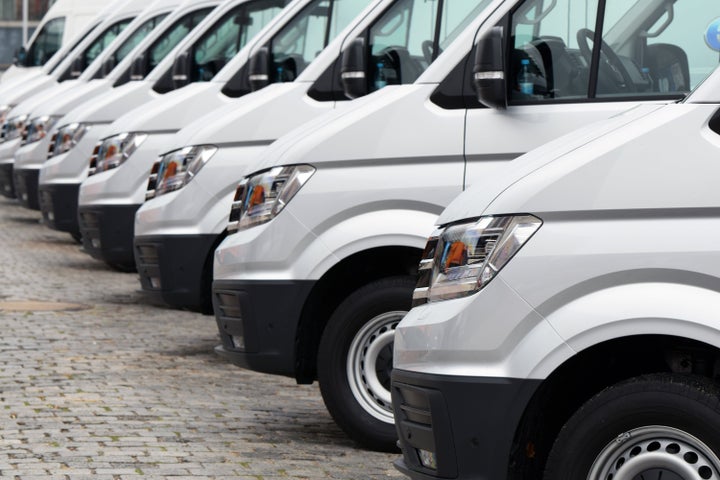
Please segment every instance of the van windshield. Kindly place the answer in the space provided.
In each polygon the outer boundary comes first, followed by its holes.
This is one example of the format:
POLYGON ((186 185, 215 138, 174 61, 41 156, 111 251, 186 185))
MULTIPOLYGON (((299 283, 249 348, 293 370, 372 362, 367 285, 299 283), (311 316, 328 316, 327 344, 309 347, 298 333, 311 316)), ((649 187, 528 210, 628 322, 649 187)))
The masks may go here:
POLYGON ((158 24, 162 22, 167 15, 167 12, 156 16, 148 20, 136 29, 117 49, 112 56, 115 64, 119 63, 140 43, 144 40, 147 36, 158 24))
POLYGON ((414 82, 449 44, 487 7, 491 0, 478 1, 474 0, 399 0, 393 4, 371 28, 369 32, 370 60, 369 71, 370 75, 369 92, 390 84, 409 84, 414 82))
POLYGON ((63 35, 65 26, 65 17, 60 17, 48 21, 44 24, 39 33, 29 47, 23 58, 18 59, 18 64, 28 67, 42 66, 61 48, 63 35))
POLYGON ((211 80, 222 68, 225 64, 237 54, 241 48, 284 8, 289 0, 255 0, 239 4, 229 11, 214 24, 199 40, 192 49, 191 58, 191 73, 190 80, 194 82, 211 80))
POLYGON ((146 72, 152 71, 180 42, 183 39, 211 12, 213 8, 209 7, 190 12, 179 19, 158 38, 149 48, 147 53, 148 65, 146 72))
POLYGON ((83 70, 93 62, 117 37, 132 21, 134 19, 128 18, 117 22, 109 27, 94 41, 85 50, 81 55, 83 70))
POLYGON ((316 0, 310 3, 277 34, 271 42, 270 47, 271 64, 270 69, 270 83, 293 81, 338 34, 369 4, 371 0, 316 0))

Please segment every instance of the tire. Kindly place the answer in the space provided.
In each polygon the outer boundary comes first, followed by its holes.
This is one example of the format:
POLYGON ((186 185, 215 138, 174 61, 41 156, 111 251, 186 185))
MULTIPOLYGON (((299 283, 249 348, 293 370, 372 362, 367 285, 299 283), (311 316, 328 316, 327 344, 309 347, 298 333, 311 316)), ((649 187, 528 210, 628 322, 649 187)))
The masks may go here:
POLYGON ((410 308, 415 278, 402 276, 385 278, 371 283, 357 290, 342 302, 330 318, 321 338, 318 355, 318 379, 325 404, 336 423, 354 440, 361 445, 372 450, 397 452, 397 435, 394 424, 389 390, 394 329, 410 308))
POLYGON ((715 383, 704 377, 675 374, 655 374, 638 377, 612 386, 592 398, 575 413, 561 430, 548 458, 544 480, 701 480, 720 479, 720 390, 715 383))

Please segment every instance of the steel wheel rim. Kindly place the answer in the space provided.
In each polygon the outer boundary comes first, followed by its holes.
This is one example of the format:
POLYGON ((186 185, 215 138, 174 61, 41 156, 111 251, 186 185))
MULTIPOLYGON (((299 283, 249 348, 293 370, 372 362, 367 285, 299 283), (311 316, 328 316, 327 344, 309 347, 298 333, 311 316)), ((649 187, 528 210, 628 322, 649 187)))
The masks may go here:
POLYGON ((378 362, 383 362, 380 366, 383 374, 389 375, 392 364, 392 346, 394 339, 394 331, 397 325, 407 312, 403 311, 394 311, 382 314, 373 318, 360 329, 353 339, 349 348, 346 367, 349 385, 355 399, 366 412, 375 418, 386 423, 394 423, 389 385, 385 386, 377 374, 378 362), (390 367, 387 367, 388 359, 390 367))
POLYGON ((720 460, 705 443, 688 433, 672 427, 655 425, 638 428, 623 433, 607 444, 595 460, 586 480, 682 480, 720 480, 720 460))

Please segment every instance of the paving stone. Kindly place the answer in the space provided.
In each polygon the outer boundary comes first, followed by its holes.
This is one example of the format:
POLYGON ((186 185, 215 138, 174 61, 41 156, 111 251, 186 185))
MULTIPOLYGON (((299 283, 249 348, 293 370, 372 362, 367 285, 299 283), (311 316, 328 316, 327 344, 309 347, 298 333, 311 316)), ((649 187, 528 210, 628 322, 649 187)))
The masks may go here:
POLYGON ((22 480, 115 480, 147 478, 190 479, 382 479, 404 478, 391 466, 397 455, 362 451, 335 425, 323 405, 317 386, 298 386, 290 379, 250 372, 231 365, 215 354, 212 348, 219 343, 214 318, 157 306, 140 291, 137 274, 119 273, 86 255, 68 235, 40 225, 38 212, 27 210, 10 200, 0 199, 0 476, 22 480))

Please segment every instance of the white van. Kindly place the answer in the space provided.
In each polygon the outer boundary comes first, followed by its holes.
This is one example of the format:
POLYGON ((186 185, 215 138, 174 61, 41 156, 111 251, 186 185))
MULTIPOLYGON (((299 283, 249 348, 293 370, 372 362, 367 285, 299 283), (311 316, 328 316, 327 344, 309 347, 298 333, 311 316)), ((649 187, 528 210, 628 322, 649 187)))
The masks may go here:
MULTIPOLYGON (((718 54, 706 46, 702 33, 720 13, 718 2, 649 0, 641 2, 553 0, 496 1, 453 44, 444 46, 442 55, 410 86, 389 86, 280 139, 268 148, 239 187, 231 218, 237 233, 228 236, 215 251, 213 292, 215 313, 222 340, 219 351, 239 364, 261 371, 294 376, 300 383, 318 379, 323 397, 333 417, 352 437, 374 448, 393 448, 396 440, 390 394, 393 330, 409 308, 418 260, 439 213, 464 187, 503 169, 513 169, 510 159, 582 125, 617 114, 633 104, 681 98, 718 64, 718 54)), ((419 42, 403 63, 438 49, 436 44, 419 42)), ((348 68, 348 80, 368 74, 365 69, 348 68)), ((348 86, 359 91, 366 85, 354 82, 348 86)))
MULTIPOLYGON (((253 12, 257 11, 257 23, 250 31, 241 28, 244 17, 239 18, 227 11, 237 6, 243 0, 234 0, 211 12, 191 35, 184 39, 183 46, 192 46, 197 42, 203 48, 202 57, 209 57, 201 70, 201 76, 195 80, 202 80, 215 69, 219 68, 233 56, 243 44, 281 9, 278 5, 286 0, 255 0, 261 6, 257 8, 249 7, 253 12), (222 43, 215 41, 220 35, 219 31, 223 29, 233 31, 232 42, 222 43)), ((22 147, 15 155, 15 163, 13 171, 14 184, 21 202, 31 208, 39 209, 38 194, 39 171, 46 160, 50 142, 53 138, 49 135, 38 143, 30 147, 22 147)), ((75 90, 72 100, 66 98, 63 102, 47 101, 45 107, 38 107, 33 114, 53 115, 59 118, 86 101, 110 90, 113 86, 104 81, 99 83, 89 82, 82 94, 75 90)), ((173 64, 174 58, 165 58, 168 66, 166 70, 170 80, 181 75, 175 67, 181 70, 177 63, 173 64)), ((154 85, 143 81, 138 90, 142 91, 147 99, 154 85)), ((62 126, 67 123, 63 121, 56 126, 62 126)), ((182 61, 188 65, 187 58, 182 61)), ((254 21, 252 15, 248 21, 254 21)))
POLYGON ((145 93, 138 95, 141 102, 123 95, 105 96, 70 113, 64 120, 79 126, 112 117, 116 120, 92 131, 67 153, 50 158, 43 166, 40 173, 40 199, 43 216, 50 227, 79 235, 78 212, 78 194, 81 184, 90 171, 88 159, 94 156, 92 187, 82 195, 90 195, 97 208, 82 213, 90 228, 86 233, 85 251, 121 269, 135 268, 132 253, 132 225, 138 204, 144 200, 148 174, 153 163, 168 141, 181 128, 207 113, 248 92, 247 64, 250 49, 259 42, 265 41, 287 22, 307 0, 297 0, 283 10, 286 0, 231 2, 224 5, 213 28, 208 30, 196 45, 187 45, 178 59, 196 57, 187 81, 182 82, 183 87, 168 93, 156 86, 138 84, 134 89, 145 93), (202 60, 207 44, 215 43, 218 32, 225 37, 219 43, 243 48, 238 51, 213 48, 228 63, 208 81, 207 65, 212 63, 215 70, 221 66, 219 58, 202 60), (95 148, 103 154, 109 152, 112 144, 130 145, 137 133, 142 141, 116 158, 98 158, 92 153, 95 148), (237 29, 233 18, 246 17, 242 30, 237 29))
MULTIPOLYGON (((172 306, 212 312, 211 291, 213 254, 216 247, 226 235, 227 215, 233 199, 238 173, 251 165, 271 142, 295 128, 325 113, 348 104, 340 79, 343 52, 356 51, 359 44, 371 34, 371 41, 394 46, 383 54, 389 58, 403 53, 403 35, 410 33, 413 38, 433 39, 436 33, 435 25, 424 11, 411 15, 417 0, 390 0, 378 3, 361 16, 313 61, 317 48, 307 48, 301 53, 306 63, 312 62, 294 82, 272 85, 202 119, 186 128, 177 135, 170 151, 159 161, 157 168, 157 186, 149 187, 148 196, 152 198, 141 206, 135 218, 135 258, 143 289, 160 295, 165 302, 172 306), (217 152, 192 174, 192 182, 186 181, 185 169, 180 168, 185 152, 211 145, 217 152)), ((443 26, 443 40, 448 42, 482 11, 487 2, 463 2, 443 26)), ((432 54, 403 71, 402 81, 410 83, 434 60, 432 54)), ((353 7, 352 2, 335 0, 339 11, 353 7)), ((371 90, 383 87, 379 81, 371 90)))
POLYGON ((57 0, 46 13, 26 45, 20 48, 17 53, 14 65, 4 72, 0 78, 1 82, 25 80, 30 75, 41 70, 41 67, 51 61, 56 61, 60 59, 55 57, 62 47, 75 42, 79 40, 96 17, 111 2, 99 0, 57 0))
POLYGON ((714 318, 720 307, 716 214, 720 199, 713 180, 720 172, 720 70, 716 72, 682 103, 657 108, 642 108, 555 141, 517 160, 513 168, 479 182, 454 200, 437 221, 439 229, 432 235, 423 254, 414 307, 396 328, 392 393, 403 458, 396 465, 413 479, 453 478, 622 479, 707 479, 720 477, 720 384, 720 325, 714 318))
MULTIPOLYGON (((21 145, 27 129, 34 118, 30 118, 36 107, 57 97, 61 103, 65 99, 64 94, 87 82, 79 80, 84 75, 83 79, 92 78, 102 70, 102 63, 99 59, 106 50, 113 42, 140 13, 144 7, 142 0, 135 0, 128 2, 122 1, 122 7, 106 17, 49 75, 41 75, 30 81, 21 89, 13 89, 1 98, 5 101, 12 97, 7 103, 14 105, 6 115, 7 119, 3 125, 0 140, 0 193, 14 199, 15 193, 12 176, 15 153, 21 145)), ((119 47, 118 42, 112 48, 119 47)))
POLYGON ((172 90, 177 85, 172 76, 172 59, 177 56, 177 47, 220 4, 222 0, 185 0, 130 54, 126 60, 104 78, 113 88, 109 91, 80 105, 69 112, 57 123, 58 127, 50 140, 50 150, 39 172, 38 200, 45 224, 53 228, 69 232, 78 240, 77 203, 79 184, 86 175, 90 158, 96 143, 122 114, 139 105, 144 105, 172 90))

